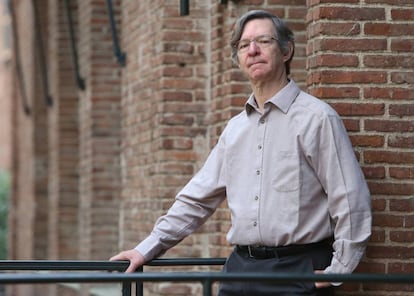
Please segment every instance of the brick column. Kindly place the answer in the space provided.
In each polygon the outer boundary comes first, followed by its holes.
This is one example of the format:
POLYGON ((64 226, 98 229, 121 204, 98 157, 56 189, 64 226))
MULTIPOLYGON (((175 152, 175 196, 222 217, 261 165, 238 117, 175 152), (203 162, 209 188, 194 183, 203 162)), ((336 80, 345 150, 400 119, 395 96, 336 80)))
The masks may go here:
MULTIPOLYGON (((78 30, 79 42, 78 46, 80 59, 81 73, 86 83, 86 89, 80 93, 80 107, 79 111, 80 129, 80 207, 79 220, 81 241, 79 246, 81 259, 90 260, 106 260, 117 251, 118 239, 118 221, 120 197, 120 143, 121 121, 120 105, 121 99, 120 77, 122 69, 114 57, 111 33, 105 1, 78 1, 78 30)), ((115 15, 120 31, 120 13, 119 9, 120 1, 113 1, 115 15)))
MULTIPOLYGON (((414 111, 412 100, 414 96, 413 89, 413 74, 414 60, 412 55, 413 45, 413 6, 407 6, 413 1, 374 0, 329 1, 315 0, 308 0, 308 48, 308 78, 307 83, 311 93, 330 103, 343 118, 358 157, 370 187, 374 214, 373 233, 365 258, 359 267, 358 272, 413 272, 412 247, 407 244, 413 236, 413 204, 412 193, 414 189, 413 166, 414 155, 412 151, 414 144, 412 133, 414 129, 412 118, 414 111)), ((406 291, 412 287, 400 285, 362 284, 346 284, 341 289, 340 295, 364 295, 367 291, 392 295, 398 291, 406 291)))
MULTIPOLYGON (((49 237, 48 241, 49 259, 77 259, 79 242, 78 222, 79 190, 78 164, 79 158, 78 106, 79 100, 75 79, 66 7, 63 1, 56 1, 50 0, 46 5, 48 12, 40 6, 38 10, 49 16, 48 21, 49 25, 48 38, 47 46, 44 46, 48 63, 49 90, 54 103, 49 110, 49 206, 48 210, 49 220, 49 237)), ((76 16, 77 8, 75 4, 72 8, 72 14, 76 16)))

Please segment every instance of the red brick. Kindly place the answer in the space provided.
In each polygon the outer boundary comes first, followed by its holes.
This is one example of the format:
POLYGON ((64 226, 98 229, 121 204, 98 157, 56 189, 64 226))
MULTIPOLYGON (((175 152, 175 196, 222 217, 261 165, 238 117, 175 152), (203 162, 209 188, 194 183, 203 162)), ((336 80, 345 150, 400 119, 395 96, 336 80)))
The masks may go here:
POLYGON ((323 23, 319 24, 320 28, 319 33, 323 35, 332 35, 336 36, 337 35, 342 37, 345 36, 350 36, 348 37, 359 35, 361 32, 361 25, 358 23, 338 22, 334 22, 336 23, 323 23))
POLYGON ((391 50, 397 52, 405 52, 412 53, 412 52, 414 49, 414 41, 413 39, 409 39, 399 38, 395 40, 391 40, 391 50))
POLYGON ((310 68, 321 67, 321 66, 326 67, 354 67, 358 66, 359 62, 358 58, 356 55, 332 54, 326 54, 322 55, 318 55, 314 57, 312 57, 308 59, 308 63, 310 68))
POLYGON ((413 274, 414 272, 414 263, 400 262, 392 262, 388 264, 388 269, 389 273, 400 274, 402 273, 407 274, 413 274))
MULTIPOLYGON (((408 116, 412 116, 414 113, 414 104, 409 104, 399 105, 393 104, 389 106, 389 114, 401 117, 408 116)), ((413 95, 414 95, 414 91, 410 91, 413 95)))
POLYGON ((382 162, 389 163, 400 163, 409 164, 414 163, 414 152, 405 152, 395 151, 381 150, 383 151, 377 150, 368 150, 364 152, 364 160, 368 163, 377 163, 375 162, 384 163, 382 162))
POLYGON ((368 135, 350 135, 351 143, 352 141, 353 146, 358 147, 383 147, 384 143, 384 137, 382 136, 368 135))
POLYGON ((360 122, 358 120, 343 118, 343 121, 345 126, 347 130, 347 131, 351 131, 356 132, 360 131, 360 122))
POLYGON ((375 228, 372 232, 370 239, 370 242, 373 243, 384 243, 386 238, 385 231, 383 230, 375 230, 375 228))
POLYGON ((368 8, 364 7, 356 8, 346 7, 342 6, 342 7, 327 6, 325 7, 321 7, 319 17, 322 19, 347 20, 359 21, 376 20, 385 20, 385 8, 368 8))
POLYGON ((384 212, 387 208, 387 200, 386 200, 383 198, 377 198, 374 196, 371 202, 373 211, 376 212, 384 212))
MULTIPOLYGON (((366 98, 381 99, 388 99, 401 100, 408 99, 414 94, 413 90, 409 88, 395 87, 390 87, 384 86, 386 87, 368 87, 364 88, 364 97, 366 98)), ((404 108, 404 105, 402 105, 402 108, 404 108)))
POLYGON ((404 224, 404 217, 402 216, 389 214, 379 213, 375 213, 373 216, 373 226, 376 227, 388 227, 395 228, 402 227, 404 224))
POLYGON ((405 227, 409 228, 410 227, 414 227, 414 215, 410 214, 406 214, 408 215, 405 215, 405 227))
POLYGON ((359 98, 359 88, 357 87, 334 87, 325 86, 321 87, 318 87, 314 89, 310 89, 310 93, 315 96, 319 98, 328 99, 344 99, 355 98, 359 98))
MULTIPOLYGON (((269 5, 278 5, 295 6, 304 6, 306 1, 302 0, 269 0, 267 1, 269 5)), ((256 4, 254 3, 253 3, 251 4, 256 4)), ((260 3, 259 3, 257 4, 262 4, 260 3)), ((262 0, 261 2, 263 2, 262 0)))
POLYGON ((391 73, 391 82, 398 84, 413 84, 414 82, 414 75, 412 75, 412 71, 409 71, 409 70, 405 72, 398 71, 394 72, 391 73))
POLYGON ((390 211, 407 212, 413 212, 414 210, 414 199, 412 198, 406 198, 402 199, 390 199, 389 205, 390 209, 390 211))
POLYGON ((401 55, 395 56, 381 55, 375 54, 377 55, 366 55, 363 60, 364 65, 368 67, 376 67, 377 65, 381 65, 383 69, 384 68, 395 68, 393 67, 402 68, 406 68, 410 69, 414 68, 414 60, 411 55, 409 55, 405 56, 400 54, 401 55))
POLYGON ((392 178, 399 179, 414 179, 414 168, 405 168, 391 167, 389 170, 391 179, 392 178))
POLYGON ((411 21, 414 19, 414 9, 410 8, 404 9, 397 8, 391 10, 391 16, 394 21, 402 20, 411 21))
POLYGON ((369 120, 365 120, 365 129, 368 131, 394 132, 410 132, 414 131, 414 123, 410 121, 398 120, 383 120, 367 119, 369 120))
POLYGON ((194 122, 194 117, 190 115, 170 114, 169 115, 165 115, 160 119, 160 123, 162 124, 173 125, 192 125, 194 122))
POLYGON ((414 188, 413 184, 409 183, 402 183, 384 182, 386 181, 378 182, 368 181, 368 183, 370 190, 371 194, 376 195, 381 195, 402 196, 406 196, 412 194, 414 188))
POLYGON ((400 6, 405 7, 406 4, 412 4, 412 0, 365 0, 365 3, 368 4, 376 4, 374 5, 383 4, 388 4, 394 6, 400 6))
POLYGON ((359 0, 309 0, 308 6, 314 6, 320 4, 326 3, 333 4, 331 3, 344 4, 352 4, 359 3, 359 0))
POLYGON ((346 38, 325 38, 318 41, 315 46, 315 50, 321 50, 341 52, 351 52, 372 51, 382 51, 387 48, 387 44, 386 40, 365 38, 364 39, 346 38))
POLYGON ((397 259, 406 260, 414 257, 414 247, 404 246, 369 246, 367 250, 367 256, 370 258, 380 258, 397 259))
POLYGON ((410 24, 401 24, 379 23, 367 23, 364 28, 364 32, 366 35, 383 36, 405 36, 410 35, 414 28, 414 25, 410 24))
POLYGON ((366 115, 380 115, 384 114, 384 104, 361 103, 338 103, 334 102, 336 103, 331 103, 332 107, 342 116, 346 116, 359 115, 357 116, 366 115))
POLYGON ((391 135, 388 140, 388 145, 391 147, 410 148, 414 148, 414 136, 409 135, 405 136, 399 135, 391 135))
POLYGON ((386 82, 386 73, 382 71, 345 71, 347 72, 330 70, 325 70, 314 74, 312 78, 314 83, 328 83, 326 84, 333 83, 346 84, 369 83, 382 83, 386 82))
POLYGON ((189 150, 193 148, 193 141, 190 139, 164 139, 162 142, 161 148, 168 150, 176 149, 179 150, 189 150))
POLYGON ((362 169, 366 178, 369 179, 384 179, 385 177, 385 168, 382 166, 376 166, 374 167, 362 167, 362 169))

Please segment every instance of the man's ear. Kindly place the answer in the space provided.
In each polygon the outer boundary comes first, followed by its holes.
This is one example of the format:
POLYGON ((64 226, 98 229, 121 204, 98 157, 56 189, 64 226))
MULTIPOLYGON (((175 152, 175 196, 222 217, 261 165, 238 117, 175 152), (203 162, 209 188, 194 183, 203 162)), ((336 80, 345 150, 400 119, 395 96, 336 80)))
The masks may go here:
POLYGON ((294 47, 292 42, 288 42, 288 50, 284 53, 283 58, 284 62, 286 62, 292 59, 294 52, 294 47))

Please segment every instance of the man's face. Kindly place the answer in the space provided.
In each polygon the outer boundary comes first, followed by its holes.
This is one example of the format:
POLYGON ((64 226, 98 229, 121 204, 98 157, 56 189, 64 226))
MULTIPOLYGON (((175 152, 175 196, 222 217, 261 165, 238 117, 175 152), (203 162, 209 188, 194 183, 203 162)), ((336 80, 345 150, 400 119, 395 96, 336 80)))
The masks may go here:
POLYGON ((251 82, 263 82, 271 80, 280 79, 285 76, 285 67, 284 63, 286 59, 280 50, 276 40, 274 39, 265 39, 265 41, 269 41, 269 43, 264 43, 260 42, 260 36, 277 38, 272 21, 269 19, 253 19, 246 23, 239 43, 247 40, 247 41, 255 39, 259 41, 255 42, 244 42, 245 45, 243 49, 238 50, 238 55, 239 67, 248 77, 251 82))

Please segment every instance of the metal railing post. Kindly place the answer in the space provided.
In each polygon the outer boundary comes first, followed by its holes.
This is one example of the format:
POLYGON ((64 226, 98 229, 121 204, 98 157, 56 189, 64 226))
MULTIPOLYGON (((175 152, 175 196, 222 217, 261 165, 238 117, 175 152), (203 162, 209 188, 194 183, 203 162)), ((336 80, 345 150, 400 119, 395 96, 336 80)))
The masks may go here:
MULTIPOLYGON (((136 281, 136 296, 141 296, 145 295, 143 293, 143 282, 141 281, 136 281)), ((137 272, 139 272, 143 273, 144 269, 143 271, 143 266, 139 267, 136 271, 137 272)))
POLYGON ((180 16, 185 16, 189 15, 189 0, 180 0, 180 16))
POLYGON ((207 279, 206 279, 202 282, 203 286, 203 296, 212 296, 212 284, 211 280, 207 279))
POLYGON ((122 285, 122 296, 131 296, 131 282, 123 282, 122 285))

